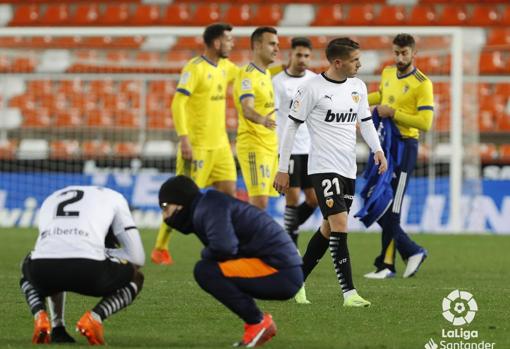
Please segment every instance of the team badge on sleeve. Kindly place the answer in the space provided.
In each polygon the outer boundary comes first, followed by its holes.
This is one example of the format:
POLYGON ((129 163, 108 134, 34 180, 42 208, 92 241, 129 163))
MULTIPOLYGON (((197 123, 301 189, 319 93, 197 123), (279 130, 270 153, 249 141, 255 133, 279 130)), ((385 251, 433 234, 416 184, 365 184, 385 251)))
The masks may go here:
POLYGON ((355 103, 359 103, 360 99, 360 96, 358 92, 355 91, 351 93, 351 96, 353 100, 355 103))
POLYGON ((243 79, 241 83, 241 89, 245 91, 247 90, 251 90, 252 88, 251 80, 249 79, 243 79))
POLYGON ((181 76, 179 83, 179 85, 184 85, 188 82, 191 75, 191 73, 189 72, 184 72, 181 76))

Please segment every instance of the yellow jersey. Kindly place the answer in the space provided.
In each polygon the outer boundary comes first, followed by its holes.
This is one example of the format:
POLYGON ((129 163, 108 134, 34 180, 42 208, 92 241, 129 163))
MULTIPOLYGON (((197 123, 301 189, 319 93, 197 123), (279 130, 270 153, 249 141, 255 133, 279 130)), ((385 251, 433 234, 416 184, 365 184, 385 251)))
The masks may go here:
POLYGON ((207 149, 217 149, 230 144, 226 130, 226 105, 227 85, 234 80, 239 68, 233 63, 227 59, 220 59, 217 64, 212 63, 204 56, 199 56, 190 60, 183 68, 172 104, 173 119, 176 131, 179 136, 188 135, 192 146, 207 149), (183 97, 188 100, 183 104, 183 97))
POLYGON ((427 131, 431 128, 434 108, 433 87, 432 82, 422 72, 415 68, 412 72, 402 76, 397 76, 397 68, 394 66, 384 68, 381 76, 381 80, 379 90, 368 95, 369 105, 387 105, 395 109, 395 114, 393 119, 401 134, 405 138, 419 138, 419 130, 427 131))
MULTIPOLYGON (((256 124, 244 117, 241 104, 243 98, 250 97, 254 97, 254 108, 257 113, 264 116, 273 111, 275 106, 274 97, 274 92, 270 73, 267 69, 264 71, 260 69, 252 63, 242 67, 239 72, 234 84, 234 101, 239 117, 239 123, 237 137, 237 144, 243 147, 250 147, 258 146, 270 152, 277 152, 278 144, 276 130, 271 130, 260 124, 256 124)), ((271 118, 275 118, 274 113, 271 118)))

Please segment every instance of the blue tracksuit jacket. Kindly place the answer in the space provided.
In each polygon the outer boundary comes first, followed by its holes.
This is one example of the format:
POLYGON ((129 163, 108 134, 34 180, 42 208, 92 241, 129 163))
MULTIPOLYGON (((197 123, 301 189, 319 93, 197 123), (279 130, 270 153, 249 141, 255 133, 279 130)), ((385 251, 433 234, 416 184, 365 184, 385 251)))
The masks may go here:
POLYGON ((266 212, 249 204, 214 190, 211 190, 197 195, 192 204, 190 209, 179 213, 179 226, 174 227, 185 234, 194 232, 205 246, 202 252, 202 258, 223 261, 238 258, 259 258, 268 264, 278 269, 301 265, 302 261, 292 240, 279 224, 272 219, 266 212))

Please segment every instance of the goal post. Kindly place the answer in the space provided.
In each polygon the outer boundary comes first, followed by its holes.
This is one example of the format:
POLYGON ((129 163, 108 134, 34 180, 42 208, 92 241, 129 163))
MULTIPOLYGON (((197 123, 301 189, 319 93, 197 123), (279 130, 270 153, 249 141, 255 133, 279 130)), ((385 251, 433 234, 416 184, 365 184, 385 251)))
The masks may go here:
MULTIPOLYGON (((441 56, 441 63, 450 66, 439 74, 423 71, 434 83, 439 82, 436 94, 441 100, 445 100, 446 109, 441 111, 441 119, 447 126, 440 130, 435 130, 420 139, 428 153, 423 155, 421 167, 414 174, 420 178, 413 184, 425 188, 420 196, 412 197, 412 200, 430 200, 419 204, 415 202, 408 203, 410 214, 421 215, 410 219, 417 224, 410 224, 410 231, 424 231, 427 227, 422 222, 425 210, 433 208, 435 202, 426 198, 438 192, 444 193, 447 213, 439 212, 440 226, 431 227, 432 231, 463 232, 465 219, 462 215, 466 182, 463 168, 466 162, 475 163, 478 153, 469 152, 469 158, 463 154, 467 148, 464 137, 463 112, 465 88, 465 40, 464 29, 451 27, 277 27, 278 33, 282 38, 299 36, 331 38, 341 36, 370 39, 376 37, 385 38, 386 47, 362 47, 362 62, 370 69, 360 71, 359 77, 372 87, 379 82, 381 64, 391 58, 391 40, 394 35, 404 31, 420 38, 446 38, 444 47, 422 47, 418 41, 418 56, 429 51, 441 56), (437 147, 447 145, 446 156, 437 147), (410 212, 419 206, 420 213, 410 212), (437 188, 446 182, 446 189, 437 188)), ((166 79, 174 84, 164 93, 172 94, 178 77, 178 72, 185 60, 178 57, 165 62, 153 62, 140 68, 128 60, 112 66, 98 64, 96 70, 87 65, 76 65, 84 69, 57 71, 38 69, 26 72, 4 70, 2 76, 5 82, 10 78, 20 79, 25 86, 28 81, 50 80, 50 92, 61 86, 69 86, 65 93, 73 93, 72 80, 83 81, 82 85, 87 86, 98 80, 113 81, 113 91, 117 91, 123 86, 123 93, 134 98, 114 103, 127 103, 139 117, 131 128, 113 132, 115 139, 109 139, 117 145, 125 140, 143 148, 151 141, 156 154, 161 146, 171 148, 160 151, 159 163, 155 166, 165 172, 169 167, 161 168, 163 155, 175 150, 175 136, 170 135, 171 121, 155 120, 168 129, 150 130, 147 103, 152 103, 150 95, 153 86, 164 86, 166 79), (172 138, 173 144, 162 142, 172 138), (131 95, 128 84, 133 84, 131 95), (61 81, 71 81, 65 84, 61 81)), ((161 51, 166 44, 166 50, 176 50, 181 37, 202 37, 203 27, 25 27, 0 27, 0 48, 7 38, 37 38, 44 41, 45 38, 132 38, 139 43, 136 47, 127 46, 126 50, 140 52, 161 51), (156 48, 163 41, 163 46, 156 48)), ((1 103, 0 138, 16 138, 18 143, 31 132, 10 126, 6 119, 11 109, 9 102, 17 95, 4 95, 1 103)), ((132 168, 142 171, 153 163, 145 158, 139 148, 133 156, 115 158, 115 153, 110 155, 104 168, 95 170, 104 172, 122 162, 129 162, 130 174, 134 173, 132 168)), ((44 45, 34 49, 12 45, 5 54, 21 57, 33 54, 40 58, 44 53, 44 45)), ((75 130, 67 134, 68 138, 81 137, 86 133, 106 137, 107 131, 93 128, 82 129, 80 124, 75 130)), ((249 38, 255 27, 236 27, 231 33, 238 38, 249 38)), ((323 47, 314 47, 315 68, 324 67, 323 47)), ((7 167, 16 163, 18 151, 7 161, 2 161, 0 172, 13 171, 7 167)), ((55 54, 64 56, 77 54, 76 48, 64 46, 55 54)), ((157 105, 167 111, 160 116, 169 119, 169 98, 157 105)), ((94 163, 88 162, 77 167, 81 171, 94 171, 94 163)), ((72 167, 74 163, 87 160, 82 156, 62 163, 72 167)), ((40 138, 45 138, 44 130, 38 128, 32 131, 40 138)), ((198 45, 190 48, 190 52, 201 52, 202 48, 198 45)), ((235 121, 231 120, 231 136, 235 135, 235 121)), ((470 178, 471 182, 479 180, 475 171, 470 178)), ((98 98, 103 103, 108 103, 109 96, 98 98)), ((135 196, 137 189, 125 191, 135 196)), ((44 158, 35 161, 42 161, 41 166, 45 167, 44 158)), ((106 46, 97 50, 109 50, 106 46)), ((59 171, 70 171, 59 167, 59 171)), ((281 61, 287 60, 284 54, 281 61)), ((470 188, 473 195, 478 194, 470 188)))

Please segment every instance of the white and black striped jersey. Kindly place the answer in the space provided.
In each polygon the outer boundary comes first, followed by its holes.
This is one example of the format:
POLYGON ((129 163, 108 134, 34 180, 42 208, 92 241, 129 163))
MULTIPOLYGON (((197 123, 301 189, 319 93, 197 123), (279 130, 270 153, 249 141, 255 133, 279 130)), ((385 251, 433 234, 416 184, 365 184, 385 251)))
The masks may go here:
POLYGON ((111 228, 116 237, 123 236, 131 236, 130 252, 126 258, 130 261, 129 254, 133 255, 138 265, 143 264, 144 254, 139 235, 132 216, 126 199, 119 193, 110 189, 92 186, 68 186, 53 193, 45 199, 39 212, 38 222, 39 234, 35 247, 31 255, 31 259, 54 258, 82 258, 96 260, 103 260, 107 258, 105 246, 105 238, 111 228), (124 232, 134 230, 135 234, 129 235, 124 232))
MULTIPOLYGON (((365 83, 357 78, 348 78, 343 81, 336 81, 329 79, 324 73, 313 78, 299 88, 294 98, 288 117, 299 122, 306 122, 311 138, 311 148, 308 163, 308 174, 325 173, 336 173, 348 178, 356 178, 356 124, 369 122, 373 128, 367 97, 367 89, 365 83)), ((375 132, 375 139, 370 146, 374 152, 381 149, 375 132)))
MULTIPOLYGON (((317 75, 310 70, 306 70, 304 76, 297 76, 291 75, 285 70, 274 76, 272 80, 275 94, 275 107, 277 110, 277 133, 279 141, 279 149, 281 149, 281 144, 284 130, 287 122, 291 104, 298 87, 306 83, 310 79, 317 75)), ((310 149, 310 136, 308 131, 306 125, 302 125, 298 130, 295 139, 292 151, 292 154, 308 154, 310 149)))

